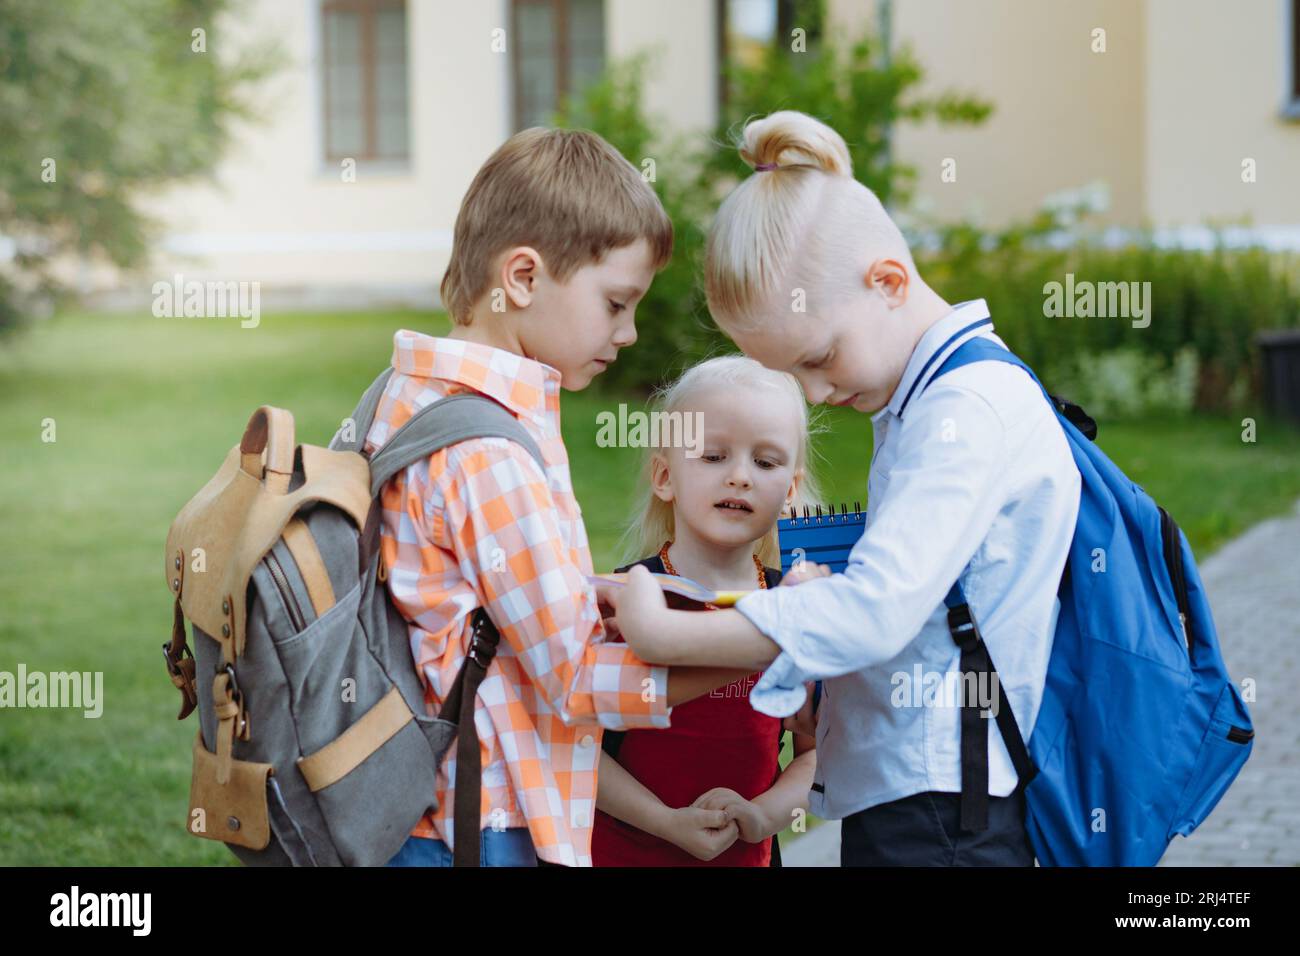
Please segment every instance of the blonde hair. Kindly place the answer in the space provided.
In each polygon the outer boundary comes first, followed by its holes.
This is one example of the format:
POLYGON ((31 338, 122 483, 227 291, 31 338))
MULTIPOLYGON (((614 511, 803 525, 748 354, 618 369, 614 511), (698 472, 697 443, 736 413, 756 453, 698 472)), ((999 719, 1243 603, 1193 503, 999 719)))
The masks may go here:
POLYGON ((654 191, 628 161, 601 137, 590 131, 532 128, 516 133, 492 154, 475 176, 461 204, 455 224, 452 253, 440 286, 443 304, 456 324, 469 324, 472 307, 490 290, 492 258, 513 246, 530 245, 542 255, 549 274, 563 283, 580 267, 599 261, 609 251, 646 238, 658 270, 672 257, 673 226, 654 191))
MULTIPOLYGON (((673 383, 656 391, 651 399, 656 411, 668 413, 684 410, 702 391, 719 387, 765 389, 775 393, 794 407, 798 414, 800 436, 797 441, 795 469, 803 468, 803 473, 791 505, 791 510, 821 500, 811 465, 812 449, 811 436, 820 429, 811 422, 807 403, 797 380, 787 373, 774 371, 743 355, 725 355, 706 360, 688 369, 673 383)), ((650 483, 657 449, 649 448, 642 465, 642 487, 633 517, 623 536, 624 561, 632 562, 658 552, 663 543, 675 539, 675 518, 672 504, 655 496, 650 483)), ((780 568, 780 552, 775 524, 759 541, 756 553, 766 566, 780 568)))
POLYGON ((905 239, 875 194, 852 177, 852 161, 843 137, 827 125, 799 111, 779 111, 746 124, 737 144, 741 157, 753 167, 764 167, 740 183, 723 202, 711 227, 706 244, 705 279, 709 311, 718 322, 736 329, 753 328, 756 317, 782 288, 804 287, 807 297, 823 304, 862 282, 858 265, 887 254, 916 271, 905 239))

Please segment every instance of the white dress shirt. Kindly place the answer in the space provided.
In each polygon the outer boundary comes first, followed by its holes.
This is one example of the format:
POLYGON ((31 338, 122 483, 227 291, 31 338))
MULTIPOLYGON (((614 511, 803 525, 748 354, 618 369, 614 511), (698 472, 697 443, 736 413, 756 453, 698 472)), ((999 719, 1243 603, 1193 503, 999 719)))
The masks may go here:
MULTIPOLYGON (((1059 605, 1057 592, 1079 510, 1080 478, 1063 432, 1039 386, 1022 370, 1004 362, 980 361, 962 367, 925 386, 956 346, 978 334, 993 336, 986 302, 982 299, 960 304, 923 334, 888 405, 873 416, 874 452, 869 473, 867 523, 843 574, 747 595, 735 607, 782 649, 750 693, 751 705, 772 717, 793 714, 805 701, 804 681, 824 680, 816 734, 818 761, 809 808, 829 820, 922 791, 961 791, 959 702, 953 695, 923 693, 924 684, 957 687, 960 653, 949 634, 943 600, 958 575, 1026 742, 1040 706, 1059 605)), ((1018 779, 996 724, 989 722, 989 791, 994 796, 1010 795, 1018 779)))

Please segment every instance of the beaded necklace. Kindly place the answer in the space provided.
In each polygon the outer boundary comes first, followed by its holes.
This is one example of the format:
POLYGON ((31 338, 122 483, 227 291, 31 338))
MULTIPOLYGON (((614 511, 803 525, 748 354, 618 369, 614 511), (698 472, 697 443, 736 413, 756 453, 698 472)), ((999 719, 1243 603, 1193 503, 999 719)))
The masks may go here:
MULTIPOLYGON (((666 541, 659 551, 658 556, 663 564, 666 572, 671 575, 680 576, 672 564, 668 552, 672 541, 666 541)), ((763 590, 767 588, 765 569, 759 556, 755 553, 752 557, 756 568, 759 588, 763 590)), ((705 602, 705 607, 709 609, 720 609, 717 605, 705 602)))

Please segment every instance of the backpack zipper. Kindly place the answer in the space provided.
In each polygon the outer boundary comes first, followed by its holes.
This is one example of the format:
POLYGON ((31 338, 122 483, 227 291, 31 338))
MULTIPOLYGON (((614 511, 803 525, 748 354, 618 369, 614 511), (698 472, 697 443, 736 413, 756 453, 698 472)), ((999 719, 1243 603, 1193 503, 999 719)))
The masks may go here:
POLYGON ((264 559, 273 580, 283 599, 296 631, 300 632, 306 628, 305 618, 288 582, 287 577, 281 565, 273 552, 268 551, 264 559))
POLYGON ((1180 622, 1190 658, 1193 650, 1193 640, 1187 624, 1189 605, 1187 598, 1187 590, 1182 561, 1181 546, 1177 525, 1163 507, 1157 505, 1160 516, 1164 551, 1166 562, 1174 589, 1180 622))

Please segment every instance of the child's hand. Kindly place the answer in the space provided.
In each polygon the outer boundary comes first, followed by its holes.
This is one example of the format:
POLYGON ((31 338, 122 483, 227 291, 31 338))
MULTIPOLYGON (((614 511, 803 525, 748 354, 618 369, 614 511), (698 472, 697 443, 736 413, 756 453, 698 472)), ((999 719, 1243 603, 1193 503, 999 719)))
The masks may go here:
POLYGON ((661 648, 658 638, 666 631, 668 610, 663 592, 658 583, 644 566, 637 565, 630 568, 625 586, 598 589, 601 599, 612 605, 616 612, 614 623, 626 643, 641 660, 651 664, 660 663, 661 648))
POLYGON ((672 810, 669 821, 662 834, 664 838, 696 858, 705 861, 710 861, 727 849, 739 837, 739 827, 735 821, 728 820, 722 810, 706 809, 691 806, 672 810))
POLYGON ((724 812, 728 820, 733 821, 739 830, 739 837, 749 843, 757 843, 771 836, 768 820, 760 807, 729 788, 719 787, 703 793, 693 802, 692 806, 707 809, 718 809, 724 812))
POLYGON ((619 638, 621 633, 617 623, 615 607, 608 598, 608 592, 605 588, 597 587, 598 610, 601 616, 607 639, 612 640, 619 638))
POLYGON ((799 734, 816 737, 817 714, 813 707, 813 700, 814 686, 813 682, 805 682, 807 695, 804 705, 793 715, 783 718, 783 729, 799 734))
POLYGON ((820 577, 829 576, 832 572, 828 566, 806 561, 801 561, 784 574, 780 582, 781 586, 793 586, 820 577))

